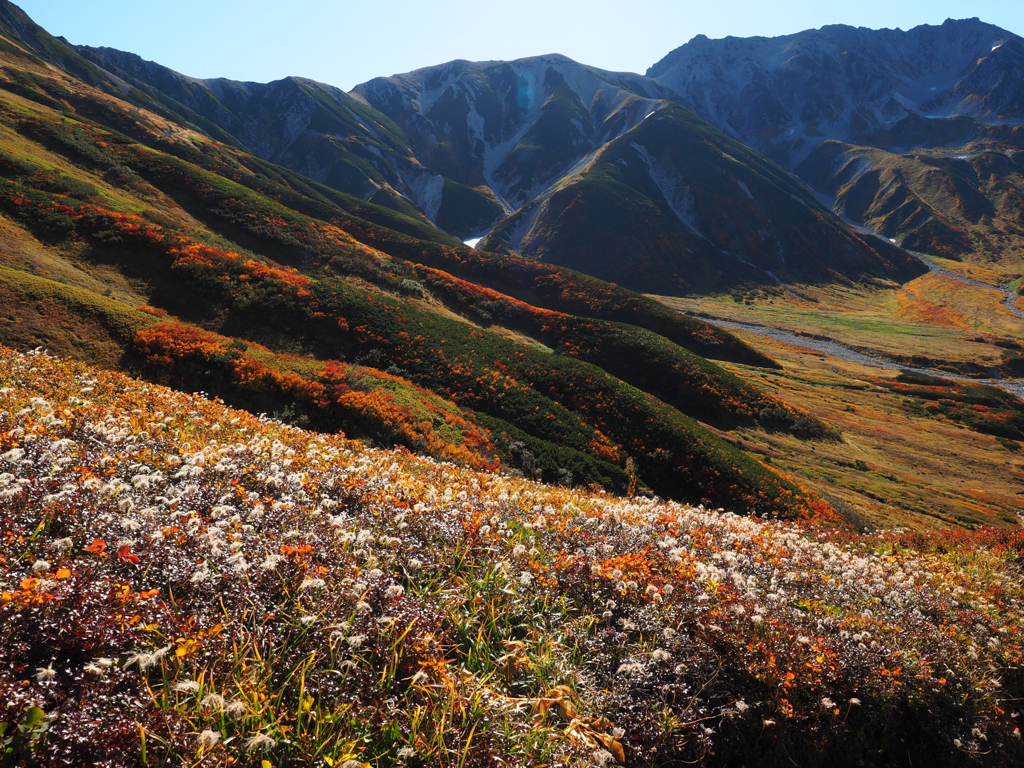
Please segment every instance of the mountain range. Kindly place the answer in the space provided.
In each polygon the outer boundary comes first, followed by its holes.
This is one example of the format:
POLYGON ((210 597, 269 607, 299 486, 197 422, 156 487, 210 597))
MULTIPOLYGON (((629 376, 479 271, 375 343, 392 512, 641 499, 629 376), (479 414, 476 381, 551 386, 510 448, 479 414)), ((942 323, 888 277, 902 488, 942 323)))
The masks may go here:
MULTIPOLYGON (((298 77, 265 84, 195 79, 115 49, 66 45, 58 40, 35 44, 53 63, 89 75, 100 87, 354 197, 421 220, 458 239, 570 267, 643 290, 678 292, 715 290, 746 282, 818 282, 864 275, 902 280, 920 273, 921 265, 888 245, 922 224, 921 215, 904 215, 912 226, 873 225, 877 218, 838 202, 836 211, 852 224, 874 226, 886 239, 869 238, 829 213, 838 185, 821 166, 835 149, 814 150, 833 141, 906 155, 908 148, 939 148, 985 137, 1003 152, 1020 112, 1021 39, 1005 30, 971 19, 901 31, 827 27, 784 37, 712 40, 698 36, 651 67, 645 75, 606 72, 555 54, 510 62, 453 62, 359 84, 351 93, 298 77), (611 222, 604 213, 612 207, 624 214, 611 222)), ((986 251, 966 228, 939 211, 942 236, 915 234, 907 245, 962 256, 986 251)), ((9 9, 4 17, 12 27, 32 31, 31 22, 9 9)), ((998 208, 991 190, 972 189, 998 208)))
MULTIPOLYGON (((8 214, 29 230, 4 236, 11 266, 95 292, 103 282, 75 243, 88 240, 87 259, 102 261, 107 290, 218 335, 222 346, 234 338, 315 360, 346 359, 408 379, 456 407, 484 413, 544 444, 544 471, 621 483, 626 433, 608 451, 595 447, 608 436, 610 414, 585 416, 586 428, 574 435, 529 424, 493 395, 470 394, 417 352, 383 315, 365 315, 365 300, 384 291, 402 317, 431 325, 438 340, 477 326, 486 329, 482 348, 471 332, 462 353, 491 371, 486 346, 524 343, 599 367, 608 386, 637 386, 663 406, 721 426, 771 417, 777 402, 707 362, 707 358, 764 366, 775 362, 731 336, 632 293, 699 294, 759 285, 903 283, 928 270, 908 249, 948 258, 1002 259, 1012 270, 1022 209, 1013 154, 1017 37, 973 19, 903 32, 828 27, 782 38, 710 41, 699 36, 641 75, 596 70, 555 54, 510 62, 454 62, 363 83, 350 92, 297 77, 266 84, 189 77, 124 51, 78 46, 50 35, 10 2, 0 3, 0 30, 6 37, 3 89, 9 94, 7 156, 8 214), (227 257, 295 270, 319 290, 341 281, 347 300, 304 288, 276 313, 268 295, 241 299, 253 277, 219 265, 227 257), (115 217, 126 212, 174 234, 145 262, 101 252, 123 250, 127 224, 96 228, 93 207, 115 217), (229 256, 204 256, 204 277, 183 269, 176 239, 229 256), (330 340, 298 319, 307 316, 361 330, 354 336, 330 340), (47 211, 62 196, 80 205, 58 222, 26 212, 25 199, 47 211), (192 295, 182 277, 207 281, 219 271, 241 284, 192 295), (637 343, 643 365, 626 363, 637 343)), ((293 408, 303 418, 400 439, 276 383, 276 396, 239 390, 234 362, 218 374, 177 360, 133 325, 103 358, 158 368, 184 385, 207 376, 242 405, 293 408)), ((571 398, 557 386, 541 396, 559 414, 571 398)), ((515 377, 535 393, 543 378, 520 371, 515 377)), ((47 342, 76 350, 73 339, 50 330, 47 342)), ((286 273, 272 273, 274 284, 292 284, 286 273)), ((806 418, 782 408, 787 424, 806 418)))

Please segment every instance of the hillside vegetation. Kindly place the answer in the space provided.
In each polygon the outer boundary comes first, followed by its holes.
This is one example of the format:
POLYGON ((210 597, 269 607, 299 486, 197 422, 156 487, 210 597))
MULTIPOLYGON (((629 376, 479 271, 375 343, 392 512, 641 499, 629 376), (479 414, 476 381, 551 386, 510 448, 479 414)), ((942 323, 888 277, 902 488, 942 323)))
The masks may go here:
POLYGON ((906 765, 905 755, 937 765, 1009 765, 1024 760, 1016 718, 1021 685, 1019 533, 856 536, 670 503, 552 487, 296 429, 206 400, 43 354, 0 350, 0 746, 6 759, 26 765, 163 766, 189 764, 487 766, 497 757, 512 765, 787 764, 906 765))
POLYGON ((496 226, 480 245, 491 250, 514 248, 526 255, 640 289, 665 294, 705 293, 747 282, 834 282, 839 274, 857 280, 862 274, 904 281, 925 271, 911 256, 885 242, 862 236, 832 214, 785 171, 680 106, 667 103, 627 133, 604 145, 583 165, 496 226))
POLYGON ((279 415, 294 423, 383 442, 482 467, 507 466, 535 479, 624 491, 631 485, 666 496, 786 517, 815 515, 824 505, 703 427, 694 417, 725 429, 739 423, 792 431, 810 439, 837 439, 827 426, 759 391, 700 355, 771 366, 775 363, 725 332, 668 310, 650 299, 568 270, 487 254, 454 243, 424 221, 357 200, 104 94, 12 46, 2 54, 5 76, 20 87, 0 93, 0 202, 10 254, 2 282, 17 300, 16 318, 0 331, 0 339, 27 349, 42 343, 88 360, 123 368, 181 388, 211 392, 233 405, 279 415))
POLYGON ((996 270, 1011 279, 1020 276, 1024 259, 1019 243, 1024 232, 1024 168, 1016 154, 1024 141, 1024 133, 1018 125, 989 128, 980 135, 951 141, 955 148, 916 149, 902 154, 880 148, 854 145, 831 141, 820 144, 796 170, 808 183, 834 199, 836 212, 901 244, 906 249, 958 261, 970 261, 996 270))

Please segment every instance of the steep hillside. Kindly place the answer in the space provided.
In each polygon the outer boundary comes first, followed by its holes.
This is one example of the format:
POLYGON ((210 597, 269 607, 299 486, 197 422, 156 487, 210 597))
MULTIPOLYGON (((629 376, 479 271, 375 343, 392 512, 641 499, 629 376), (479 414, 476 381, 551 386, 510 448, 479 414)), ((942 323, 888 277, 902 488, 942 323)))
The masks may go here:
MULTIPOLYGON (((412 219, 378 208, 367 211, 340 193, 131 105, 72 78, 11 45, 0 62, 6 79, 29 82, 20 95, 0 91, 0 203, 8 249, 5 290, 18 301, 3 338, 27 348, 37 336, 73 354, 137 371, 160 381, 216 394, 235 404, 329 431, 338 430, 478 466, 501 466, 530 476, 624 490, 634 485, 660 494, 782 516, 812 515, 826 508, 692 419, 693 415, 725 427, 738 423, 797 430, 806 437, 836 439, 829 429, 683 348, 720 348, 725 355, 770 363, 727 335, 661 309, 642 297, 563 271, 535 274, 552 304, 589 291, 588 318, 534 306, 493 291, 484 296, 494 315, 468 301, 479 288, 445 271, 402 261, 421 253, 460 257, 480 252, 439 242, 412 219), (609 322, 626 319, 664 328, 671 339, 642 328, 609 322), (387 221, 392 215, 397 231, 356 214, 387 221)), ((530 280, 513 280, 523 291, 534 291, 530 280)))
POLYGON ((646 75, 715 125, 794 171, 812 188, 828 198, 841 216, 909 249, 936 256, 994 265, 1011 281, 1020 274, 1022 180, 1013 156, 1021 144, 1019 133, 1024 116, 1024 38, 975 18, 901 31, 829 26, 782 37, 710 40, 700 35, 656 63, 646 75))
POLYGON ((862 236, 837 219, 779 167, 731 139, 686 109, 665 103, 639 125, 603 147, 573 173, 495 228, 479 246, 486 249, 514 248, 528 256, 566 266, 645 291, 664 293, 706 292, 742 282, 829 282, 838 275, 869 275, 905 280, 922 273, 925 269, 906 254, 875 239, 862 236))
POLYGON ((946 258, 990 264, 1011 274, 1019 273, 1024 263, 1024 168, 1016 157, 1024 136, 1024 129, 1018 128, 996 129, 957 149, 914 150, 904 154, 834 142, 820 144, 796 170, 808 183, 834 199, 835 211, 848 219, 871 228, 908 249, 946 258))
POLYGON ((429 174, 416 162, 404 133, 387 118, 361 100, 330 86, 295 76, 267 84, 230 81, 224 79, 196 80, 131 54, 107 48, 79 47, 74 49, 84 57, 117 76, 185 120, 193 114, 201 116, 254 155, 299 172, 312 179, 354 197, 391 208, 408 215, 434 217, 419 192, 429 174))
POLYGON ((582 158, 635 125, 655 108, 660 89, 634 75, 607 72, 584 66, 562 56, 552 55, 507 62, 477 63, 459 61, 388 78, 379 78, 356 87, 355 92, 403 126, 423 164, 437 173, 467 186, 488 188, 507 214, 532 200, 582 158))

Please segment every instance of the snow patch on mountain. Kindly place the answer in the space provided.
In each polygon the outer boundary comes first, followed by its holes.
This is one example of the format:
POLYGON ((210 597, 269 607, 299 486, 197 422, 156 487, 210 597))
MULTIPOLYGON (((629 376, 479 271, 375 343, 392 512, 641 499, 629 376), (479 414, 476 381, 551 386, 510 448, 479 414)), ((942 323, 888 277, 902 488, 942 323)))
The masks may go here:
POLYGON ((474 100, 468 100, 469 109, 466 117, 467 129, 470 136, 474 137, 477 141, 485 142, 485 120, 479 113, 476 108, 474 100))
POLYGON ((532 204, 531 209, 524 214, 520 213, 520 217, 507 232, 506 241, 511 248, 518 250, 546 206, 546 200, 545 202, 532 204))

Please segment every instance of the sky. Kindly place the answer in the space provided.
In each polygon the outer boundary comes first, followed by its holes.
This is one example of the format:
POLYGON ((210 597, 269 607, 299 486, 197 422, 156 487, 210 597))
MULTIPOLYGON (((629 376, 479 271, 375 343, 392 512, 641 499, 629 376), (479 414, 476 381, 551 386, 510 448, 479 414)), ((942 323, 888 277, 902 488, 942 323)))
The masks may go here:
POLYGON ((782 35, 830 24, 909 29, 920 24, 939 24, 947 18, 976 17, 1024 36, 1024 3, 1019 0, 861 0, 839 3, 816 0, 591 0, 587 2, 560 0, 359 0, 176 0, 15 0, 41 27, 75 44, 121 48, 196 78, 222 77, 263 83, 295 74, 347 89, 375 77, 401 73, 455 59, 505 60, 558 52, 585 64, 609 70, 644 73, 649 66, 699 33, 712 38, 782 35))

